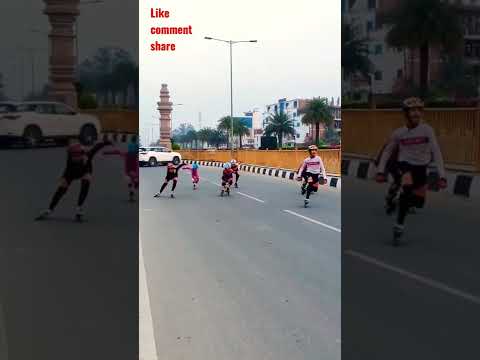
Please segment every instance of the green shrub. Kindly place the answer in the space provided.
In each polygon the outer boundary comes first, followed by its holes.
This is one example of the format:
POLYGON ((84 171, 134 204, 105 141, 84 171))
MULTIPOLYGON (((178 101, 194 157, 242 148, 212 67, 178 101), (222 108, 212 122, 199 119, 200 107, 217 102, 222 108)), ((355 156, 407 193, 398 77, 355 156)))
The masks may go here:
POLYGON ((78 105, 80 109, 96 109, 98 105, 96 100, 95 97, 89 94, 81 94, 78 101, 79 101, 79 104, 78 105))

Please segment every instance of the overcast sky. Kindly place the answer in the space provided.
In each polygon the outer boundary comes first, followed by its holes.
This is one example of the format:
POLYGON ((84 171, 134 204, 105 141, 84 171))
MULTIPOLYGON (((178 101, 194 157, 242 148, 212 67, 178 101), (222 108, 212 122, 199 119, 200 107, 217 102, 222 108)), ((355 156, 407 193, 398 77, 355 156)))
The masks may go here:
MULTIPOLYGON (((158 123, 156 107, 162 82, 168 84, 172 102, 185 104, 174 108, 173 119, 174 128, 184 122, 190 122, 198 129, 198 113, 202 112, 202 126, 214 126, 220 117, 229 114, 229 55, 228 44, 202 39, 207 36, 225 39, 242 40, 255 39, 259 42, 233 45, 234 116, 259 107, 262 111, 265 105, 276 102, 279 98, 310 98, 316 96, 339 97, 341 89, 341 27, 340 2, 333 0, 260 1, 256 0, 229 1, 223 0, 166 0, 159 2, 148 0, 140 0, 140 124, 142 137, 151 137, 151 128, 158 123), (150 35, 149 28, 153 26, 193 26, 193 36, 150 35), (177 48, 176 52, 150 52, 150 43, 156 41, 167 43, 175 41, 177 48), (150 19, 151 6, 161 7, 171 12, 170 19, 150 19)), ((158 124, 154 133, 158 135, 158 124)))
MULTIPOLYGON (((46 5, 43 0, 0 0, 0 72, 4 74, 5 90, 8 96, 16 99, 21 98, 22 82, 22 69, 23 71, 23 86, 24 94, 30 93, 32 86, 32 60, 31 53, 27 49, 34 48, 34 80, 35 90, 41 89, 48 79, 48 34, 50 27, 47 16, 42 13, 46 5), (39 32, 32 32, 33 29, 39 32)), ((81 0, 79 21, 79 43, 80 61, 91 56, 99 47, 112 46, 120 47, 130 52, 135 60, 138 60, 138 19, 135 15, 139 9, 135 0, 105 0, 101 3, 95 4, 85 4, 86 0, 81 0)))

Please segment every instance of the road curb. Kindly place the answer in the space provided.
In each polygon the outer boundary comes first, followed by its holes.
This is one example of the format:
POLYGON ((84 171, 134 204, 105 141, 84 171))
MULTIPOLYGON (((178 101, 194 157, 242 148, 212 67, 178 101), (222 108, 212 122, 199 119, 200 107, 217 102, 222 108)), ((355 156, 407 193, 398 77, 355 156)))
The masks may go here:
POLYGON ((108 132, 104 132, 103 134, 102 132, 102 137, 103 141, 107 141, 106 140, 110 141, 114 143, 125 143, 130 142, 133 136, 137 136, 137 140, 138 139, 138 135, 137 134, 129 133, 124 133, 108 132))
MULTIPOLYGON (((261 166, 249 164, 240 164, 239 169, 242 171, 256 174, 261 175, 270 176, 292 180, 296 181, 296 172, 289 169, 286 169, 270 167, 261 166)), ((329 187, 341 189, 341 177, 332 175, 333 174, 327 174, 327 183, 329 187)), ((203 166, 222 167, 223 162, 194 160, 185 160, 185 162, 191 164, 195 162, 203 166)))
MULTIPOLYGON (((445 190, 448 194, 465 198, 480 198, 480 176, 464 172, 448 172, 446 173, 448 185, 447 189, 445 190)), ((376 173, 376 167, 372 160, 365 159, 349 158, 343 157, 341 165, 341 176, 354 177, 365 180, 374 180, 376 173)), ((434 192, 439 192, 440 190, 436 184, 438 179, 438 174, 435 167, 428 167, 428 190, 434 192)))

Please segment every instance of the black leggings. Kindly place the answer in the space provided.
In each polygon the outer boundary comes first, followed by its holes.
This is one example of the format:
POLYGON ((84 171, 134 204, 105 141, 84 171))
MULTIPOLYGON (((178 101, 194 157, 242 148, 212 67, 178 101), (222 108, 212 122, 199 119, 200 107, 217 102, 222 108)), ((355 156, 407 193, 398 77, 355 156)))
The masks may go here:
POLYGON ((426 170, 426 166, 416 166, 405 163, 402 163, 401 170, 403 174, 410 173, 412 180, 412 184, 402 185, 402 191, 399 200, 399 208, 397 216, 397 223, 403 226, 409 209, 412 207, 422 208, 425 203, 425 188, 427 180, 426 170))
MULTIPOLYGON (((70 183, 71 182, 67 181, 67 186, 59 186, 53 197, 49 206, 49 208, 52 212, 55 209, 61 199, 66 193, 69 187, 70 183)), ((86 179, 81 179, 81 187, 77 203, 77 207, 82 207, 88 195, 89 190, 90 186, 90 180, 86 179)))
MULTIPOLYGON (((172 180, 172 186, 171 191, 173 192, 175 189, 177 184, 177 180, 173 179, 175 180, 172 180)), ((168 184, 168 181, 165 181, 162 186, 160 190, 160 193, 162 193, 168 184)))
POLYGON ((312 192, 318 192, 319 176, 320 175, 316 174, 305 173, 303 177, 307 185, 306 186, 306 199, 309 199, 312 192), (308 178, 311 177, 312 177, 312 182, 308 182, 308 178))

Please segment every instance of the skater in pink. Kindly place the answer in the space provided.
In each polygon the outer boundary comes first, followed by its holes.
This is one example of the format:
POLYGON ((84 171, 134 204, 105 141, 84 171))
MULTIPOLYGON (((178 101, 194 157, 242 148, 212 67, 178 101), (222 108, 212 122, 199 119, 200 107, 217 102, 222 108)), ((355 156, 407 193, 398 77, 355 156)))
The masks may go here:
POLYGON ((129 194, 129 201, 134 203, 135 199, 135 191, 138 191, 139 177, 138 149, 137 137, 133 136, 130 143, 128 145, 128 151, 123 151, 116 148, 112 150, 108 151, 104 151, 103 154, 108 155, 118 155, 124 158, 124 171, 126 179, 128 184, 129 194))
POLYGON ((199 189, 198 188, 200 179, 199 172, 199 165, 195 162, 190 166, 185 167, 182 169, 191 171, 192 180, 193 186, 193 190, 199 189))

